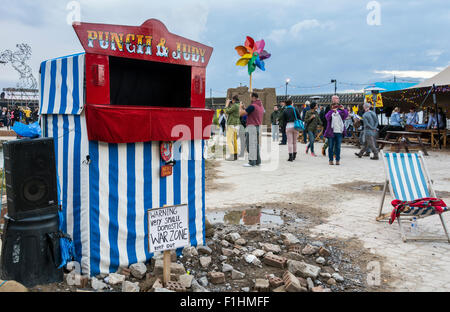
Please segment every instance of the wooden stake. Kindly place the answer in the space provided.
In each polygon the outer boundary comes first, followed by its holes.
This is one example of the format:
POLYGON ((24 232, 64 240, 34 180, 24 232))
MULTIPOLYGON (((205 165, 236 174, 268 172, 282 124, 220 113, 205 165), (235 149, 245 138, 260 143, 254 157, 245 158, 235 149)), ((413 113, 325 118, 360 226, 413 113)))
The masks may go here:
POLYGON ((167 283, 170 282, 171 272, 171 251, 164 251, 163 258, 163 280, 164 286, 167 286, 167 283))

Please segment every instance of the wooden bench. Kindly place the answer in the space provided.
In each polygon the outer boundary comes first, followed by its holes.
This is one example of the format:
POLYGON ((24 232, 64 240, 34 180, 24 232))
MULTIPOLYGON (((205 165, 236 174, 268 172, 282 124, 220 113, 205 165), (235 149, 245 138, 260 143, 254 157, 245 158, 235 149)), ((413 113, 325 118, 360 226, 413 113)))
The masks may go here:
POLYGON ((398 153, 403 148, 408 153, 410 152, 410 148, 413 149, 418 149, 424 152, 425 155, 428 155, 425 145, 422 141, 420 137, 420 133, 411 132, 403 131, 387 131, 386 139, 378 139, 377 142, 380 146, 381 151, 387 143, 391 146, 391 150, 398 153), (411 138, 418 141, 417 143, 410 140, 411 138))

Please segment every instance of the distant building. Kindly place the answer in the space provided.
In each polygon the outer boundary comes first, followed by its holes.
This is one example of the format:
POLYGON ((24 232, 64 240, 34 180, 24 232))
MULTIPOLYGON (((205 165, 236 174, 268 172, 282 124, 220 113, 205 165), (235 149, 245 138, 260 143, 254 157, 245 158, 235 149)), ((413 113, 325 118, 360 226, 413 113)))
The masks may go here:
MULTIPOLYGON (((263 89, 254 89, 253 91, 257 93, 262 101, 266 112, 263 124, 270 125, 270 116, 273 111, 273 107, 286 99, 286 96, 276 96, 276 88, 265 88, 263 89)), ((331 101, 333 94, 308 94, 306 95, 292 95, 287 97, 288 99, 292 100, 294 104, 299 106, 304 104, 307 101, 312 101, 311 97, 315 96, 322 97, 315 101, 320 105, 327 105, 332 103, 331 101)), ((344 105, 356 105, 361 106, 364 102, 364 92, 359 93, 345 93, 337 94, 340 99, 340 103, 344 105)), ((247 107, 250 103, 250 95, 248 87, 237 87, 239 88, 228 89, 227 98, 231 98, 236 94, 247 107)), ((216 110, 225 108, 226 98, 222 97, 220 98, 206 98, 206 105, 207 108, 216 110)))
MULTIPOLYGON (((320 105, 327 105, 332 103, 331 99, 334 94, 310 94, 306 95, 296 95, 288 96, 289 99, 293 101, 293 103, 298 104, 303 104, 307 101, 312 101, 311 97, 316 96, 322 97, 320 99, 314 100, 320 105)), ((362 105, 364 102, 364 93, 362 92, 360 93, 345 93, 337 94, 339 97, 341 105, 362 105)), ((284 100, 286 100, 286 96, 277 96, 277 102, 279 103, 284 100)))
MULTIPOLYGON (((233 96, 237 95, 242 103, 247 107, 251 104, 251 99, 249 89, 248 87, 239 87, 237 88, 232 88, 228 89, 226 98, 216 98, 212 98, 206 99, 206 106, 207 108, 216 110, 224 108, 227 98, 231 99, 233 96)), ((264 107, 265 111, 263 122, 264 125, 270 125, 270 116, 274 110, 274 106, 277 105, 276 88, 265 88, 263 89, 253 89, 253 92, 257 93, 264 107)))
POLYGON ((0 95, 0 107, 4 107, 13 108, 16 106, 28 107, 31 109, 39 108, 39 90, 35 89, 6 88, 4 88, 0 95))

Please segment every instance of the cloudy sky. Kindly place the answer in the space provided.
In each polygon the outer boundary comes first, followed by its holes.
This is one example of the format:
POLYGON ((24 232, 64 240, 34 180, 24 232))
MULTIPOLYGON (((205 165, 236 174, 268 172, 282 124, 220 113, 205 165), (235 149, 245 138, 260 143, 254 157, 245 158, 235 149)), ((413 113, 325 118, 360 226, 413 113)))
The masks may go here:
MULTIPOLYGON (((83 0, 79 1, 57 0, 2 0, 0 26, 0 52, 9 49, 14 50, 17 43, 29 43, 34 51, 30 63, 37 78, 39 65, 42 60, 83 51, 72 28, 67 21, 77 14, 73 8, 79 4, 81 21, 112 24, 138 25, 150 18, 160 19, 170 31, 214 47, 214 51, 207 73, 207 90, 213 89, 213 96, 224 96, 228 88, 248 84, 248 75, 245 68, 235 66, 238 56, 233 47, 244 43, 246 34, 257 40, 266 39, 266 49, 273 55, 266 63, 266 72, 257 72, 254 76, 254 88, 277 87, 277 93, 283 95, 286 78, 290 78, 288 94, 309 94, 334 91, 334 86, 328 84, 332 78, 338 80, 338 91, 360 90, 366 83, 389 80, 394 76, 409 81, 419 81, 429 77, 450 65, 450 41, 447 33, 450 28, 450 2, 446 0, 381 0, 377 1, 359 0, 228 0, 224 1, 212 0, 83 0), (309 88, 324 85, 319 88, 309 88)), ((19 75, 8 65, 0 65, 0 88, 15 86, 19 75)))

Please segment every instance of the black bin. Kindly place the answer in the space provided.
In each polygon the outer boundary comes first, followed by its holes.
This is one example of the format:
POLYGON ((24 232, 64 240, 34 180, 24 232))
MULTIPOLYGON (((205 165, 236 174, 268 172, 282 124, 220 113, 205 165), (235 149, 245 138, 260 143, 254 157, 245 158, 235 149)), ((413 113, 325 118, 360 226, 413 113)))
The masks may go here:
POLYGON ((51 240, 49 234, 58 232, 58 214, 48 214, 44 215, 15 221, 7 218, 2 240, 2 248, 0 270, 0 275, 3 280, 14 280, 21 283, 27 287, 32 287, 38 285, 48 284, 63 281, 63 270, 56 267, 61 263, 61 256, 59 243, 59 239, 51 240))

